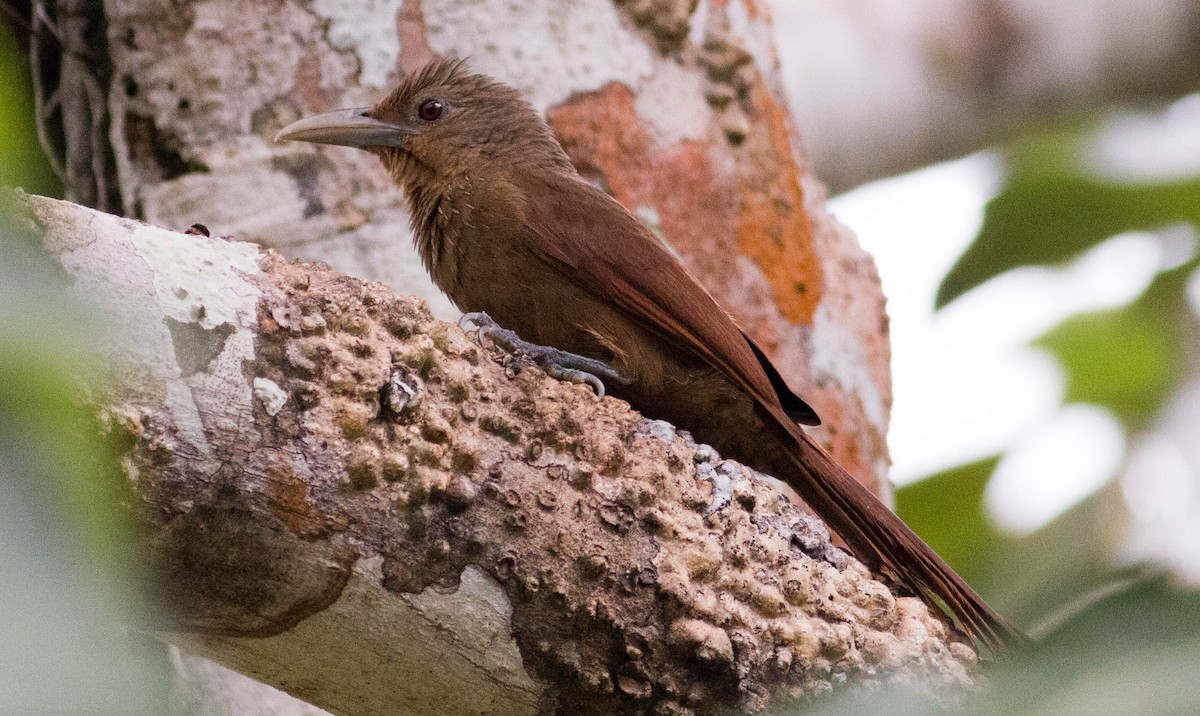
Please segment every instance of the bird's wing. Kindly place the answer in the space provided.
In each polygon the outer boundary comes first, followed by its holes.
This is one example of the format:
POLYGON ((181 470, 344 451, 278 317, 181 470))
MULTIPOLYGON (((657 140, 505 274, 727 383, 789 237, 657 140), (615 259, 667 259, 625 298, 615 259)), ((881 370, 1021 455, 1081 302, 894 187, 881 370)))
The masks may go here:
POLYGON ((970 634, 995 651, 1023 640, 1019 632, 986 604, 972 588, 877 498, 853 478, 793 422, 803 415, 797 404, 814 417, 810 408, 790 391, 762 353, 706 291, 639 221, 606 195, 588 186, 586 191, 562 191, 560 187, 524 187, 530 200, 522 237, 530 249, 595 296, 620 307, 667 340, 714 366, 754 397, 795 440, 786 450, 798 470, 786 479, 806 501, 850 545, 858 558, 918 592, 935 609, 948 609, 970 634))
POLYGON ((778 409, 800 424, 816 425, 820 422, 814 410, 793 393, 760 349, 689 272, 642 223, 604 193, 579 180, 582 191, 567 192, 525 187, 530 200, 523 238, 529 248, 595 296, 622 308, 669 342, 711 364, 770 409, 778 409))

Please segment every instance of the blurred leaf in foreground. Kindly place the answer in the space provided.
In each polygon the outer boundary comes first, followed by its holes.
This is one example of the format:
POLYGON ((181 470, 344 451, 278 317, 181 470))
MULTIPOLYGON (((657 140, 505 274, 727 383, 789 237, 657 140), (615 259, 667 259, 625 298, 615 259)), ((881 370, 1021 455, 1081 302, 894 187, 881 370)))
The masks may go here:
POLYGON ((81 399, 81 377, 92 377, 86 360, 97 323, 87 321, 80 310, 67 305, 67 284, 36 241, 19 228, 9 206, 0 204, 0 551, 4 570, 0 582, 0 714, 164 714, 167 685, 163 647, 129 629, 140 615, 143 596, 130 567, 128 528, 116 506, 123 486, 109 451, 101 442, 96 421, 81 399))
MULTIPOLYGON (((128 525, 121 520, 118 497, 126 487, 99 436, 98 426, 83 398, 82 379, 94 378, 88 357, 101 339, 102 325, 68 302, 69 283, 13 208, 10 197, 0 196, 0 613, 0 714, 166 714, 168 679, 164 646, 130 630, 144 608, 144 595, 130 565, 128 525)), ((0 22, 0 134, 0 183, 53 194, 59 191, 36 142, 27 88, 28 70, 0 22)))
POLYGON ((987 205, 983 226, 976 238, 943 280, 937 292, 936 305, 942 307, 969 290, 1008 270, 1028 265, 1059 265, 1121 232, 1156 229, 1183 222, 1200 225, 1200 178, 1161 184, 1132 185, 1076 176, 1013 177, 987 205))

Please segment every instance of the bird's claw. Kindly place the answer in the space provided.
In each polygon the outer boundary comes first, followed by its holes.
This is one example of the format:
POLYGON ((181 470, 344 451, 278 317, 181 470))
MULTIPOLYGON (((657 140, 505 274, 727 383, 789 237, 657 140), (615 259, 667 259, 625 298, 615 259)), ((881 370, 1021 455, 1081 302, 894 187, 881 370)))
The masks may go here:
POLYGON ((592 386, 598 397, 603 398, 606 393, 603 381, 594 374, 585 371, 564 367, 558 364, 537 361, 538 365, 550 376, 557 379, 592 386))
POLYGON ((571 353, 547 346, 537 345, 521 339, 515 331, 501 327, 486 312, 468 312, 459 319, 459 326, 465 329, 468 324, 475 324, 479 337, 488 339, 511 353, 526 356, 540 367, 550 376, 557 379, 591 386, 599 397, 605 397, 606 391, 602 378, 626 385, 631 381, 621 374, 611 365, 602 361, 571 353))

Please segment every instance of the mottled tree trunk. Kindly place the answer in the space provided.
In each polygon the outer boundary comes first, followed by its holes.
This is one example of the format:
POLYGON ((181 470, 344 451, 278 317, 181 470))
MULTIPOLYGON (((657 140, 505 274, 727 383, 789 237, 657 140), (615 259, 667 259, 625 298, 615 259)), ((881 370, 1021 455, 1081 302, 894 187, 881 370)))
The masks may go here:
POLYGON ((287 256, 327 261, 339 269, 429 299, 436 315, 449 318, 455 311, 427 280, 411 246, 407 215, 399 194, 372 156, 349 149, 273 143, 274 131, 300 116, 334 108, 370 104, 409 71, 437 54, 468 56, 472 68, 516 85, 544 112, 580 170, 653 226, 769 353, 796 390, 818 409, 829 428, 818 432, 823 443, 861 480, 881 491, 887 463, 884 439, 890 402, 886 321, 876 272, 851 235, 825 214, 822 192, 794 141, 765 8, 757 2, 636 1, 377 0, 365 4, 318 0, 191 0, 168 5, 158 0, 109 0, 90 17, 107 38, 107 66, 100 62, 90 84, 104 83, 107 115, 94 121, 107 127, 114 161, 96 164, 97 186, 116 186, 126 215, 180 230, 195 222, 278 249, 287 256))

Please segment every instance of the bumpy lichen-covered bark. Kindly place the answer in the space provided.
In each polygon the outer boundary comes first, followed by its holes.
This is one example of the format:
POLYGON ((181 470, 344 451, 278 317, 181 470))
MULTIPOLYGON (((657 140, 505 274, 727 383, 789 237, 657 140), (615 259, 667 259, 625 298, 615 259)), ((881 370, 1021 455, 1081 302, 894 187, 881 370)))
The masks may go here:
POLYGON ((615 399, 597 400, 586 387, 562 383, 482 347, 455 326, 434 320, 423 302, 314 264, 293 263, 249 244, 173 233, 49 200, 28 201, 80 294, 107 308, 114 317, 113 395, 103 412, 109 431, 130 448, 125 460, 171 612, 156 626, 166 638, 337 713, 627 713, 654 706, 663 713, 717 713, 729 708, 756 710, 781 699, 812 697, 850 682, 900 682, 924 689, 969 682, 974 654, 916 599, 897 597, 832 544, 822 524, 793 507, 773 485, 661 422, 646 420, 615 399))

